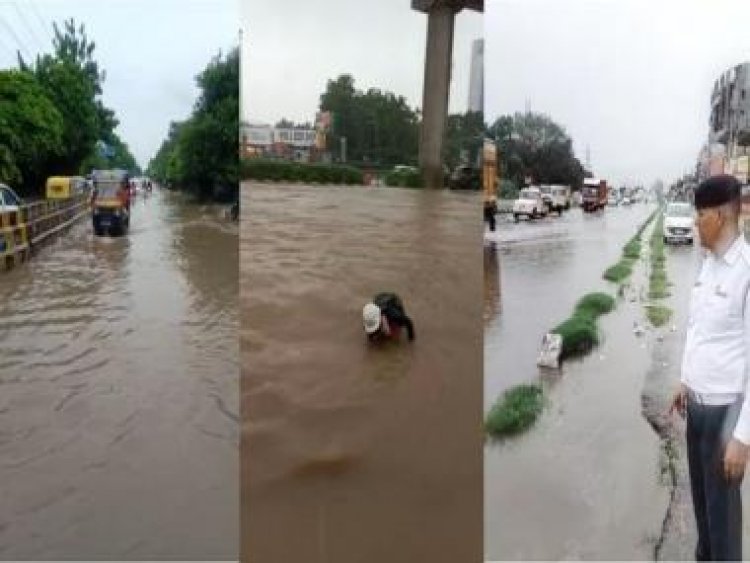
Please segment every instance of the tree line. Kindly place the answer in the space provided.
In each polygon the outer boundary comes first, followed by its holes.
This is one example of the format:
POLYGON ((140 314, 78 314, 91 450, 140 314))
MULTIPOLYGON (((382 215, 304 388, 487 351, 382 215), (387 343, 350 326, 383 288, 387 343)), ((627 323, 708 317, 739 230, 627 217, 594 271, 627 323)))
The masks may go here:
POLYGON ((46 178, 53 175, 86 175, 94 168, 123 168, 139 173, 138 166, 126 143, 114 132, 119 123, 114 112, 103 104, 101 97, 105 73, 94 59, 95 43, 88 39, 83 23, 78 27, 72 18, 64 22, 61 29, 55 22, 53 29, 52 52, 38 55, 34 62, 25 61, 18 52, 18 68, 0 70, 0 182, 11 185, 24 197, 42 196, 46 178), (102 143, 106 144, 113 153, 108 157, 103 156, 102 143))
MULTIPOLYGON (((495 139, 499 154, 500 172, 505 190, 513 191, 524 185, 525 179, 530 176, 535 182, 579 186, 586 172, 574 153, 571 139, 563 128, 546 115, 529 112, 502 116, 490 124, 485 123, 482 112, 467 112, 447 115, 443 151, 443 163, 451 170, 463 162, 472 165, 478 164, 484 138, 495 139)), ((346 159, 349 164, 386 169, 399 164, 417 166, 421 112, 409 106, 405 98, 376 88, 358 90, 351 75, 345 74, 327 82, 326 90, 320 96, 319 110, 332 112, 333 123, 326 142, 335 161, 342 158, 341 139, 346 137, 346 159)), ((276 126, 300 127, 291 121, 283 118, 276 126)))
POLYGON ((148 175, 172 189, 183 191, 200 200, 234 201, 238 198, 239 166, 239 48, 234 48, 225 56, 218 54, 196 78, 200 93, 190 117, 182 122, 171 122, 167 137, 148 166, 148 175))

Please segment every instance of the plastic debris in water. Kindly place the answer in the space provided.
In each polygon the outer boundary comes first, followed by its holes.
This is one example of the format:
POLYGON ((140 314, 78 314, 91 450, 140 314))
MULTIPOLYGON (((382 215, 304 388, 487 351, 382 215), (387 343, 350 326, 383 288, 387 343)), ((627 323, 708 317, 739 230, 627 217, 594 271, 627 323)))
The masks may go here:
POLYGON ((543 338, 540 352, 537 361, 537 365, 541 367, 546 367, 556 369, 560 367, 560 362, 559 358, 562 350, 562 336, 555 333, 547 333, 543 338))

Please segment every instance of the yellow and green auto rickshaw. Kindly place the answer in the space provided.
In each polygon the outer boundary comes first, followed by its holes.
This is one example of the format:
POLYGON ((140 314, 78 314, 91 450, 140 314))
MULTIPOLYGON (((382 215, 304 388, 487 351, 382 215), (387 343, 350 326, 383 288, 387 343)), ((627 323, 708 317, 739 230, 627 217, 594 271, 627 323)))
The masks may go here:
POLYGON ((102 236, 106 234, 110 236, 123 235, 129 228, 130 203, 129 186, 129 178, 127 172, 118 170, 93 171, 92 178, 94 187, 91 199, 93 231, 96 236, 102 236))

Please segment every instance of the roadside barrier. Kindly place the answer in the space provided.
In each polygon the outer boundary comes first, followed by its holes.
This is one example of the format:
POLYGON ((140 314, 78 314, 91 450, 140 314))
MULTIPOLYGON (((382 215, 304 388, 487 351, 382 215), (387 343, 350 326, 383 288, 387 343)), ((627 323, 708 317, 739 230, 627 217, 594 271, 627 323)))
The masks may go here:
POLYGON ((0 260, 6 270, 29 259, 33 251, 45 241, 77 221, 89 212, 88 194, 81 194, 65 200, 46 200, 34 202, 21 206, 18 211, 0 213, 0 260))

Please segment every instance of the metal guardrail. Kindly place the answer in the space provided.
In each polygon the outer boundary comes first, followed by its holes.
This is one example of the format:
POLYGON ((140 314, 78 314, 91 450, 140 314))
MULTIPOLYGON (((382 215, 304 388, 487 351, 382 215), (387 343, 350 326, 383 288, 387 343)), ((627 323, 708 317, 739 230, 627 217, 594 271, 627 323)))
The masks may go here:
POLYGON ((6 270, 26 261, 30 258, 34 249, 49 238, 77 221, 89 212, 89 194, 81 194, 65 200, 45 200, 22 205, 18 211, 0 213, 0 261, 6 270))

